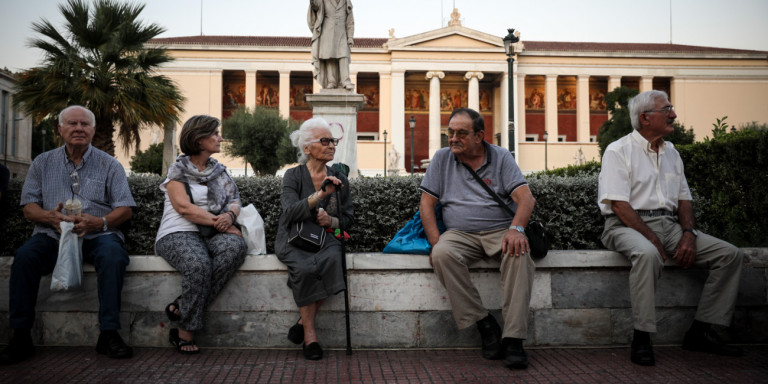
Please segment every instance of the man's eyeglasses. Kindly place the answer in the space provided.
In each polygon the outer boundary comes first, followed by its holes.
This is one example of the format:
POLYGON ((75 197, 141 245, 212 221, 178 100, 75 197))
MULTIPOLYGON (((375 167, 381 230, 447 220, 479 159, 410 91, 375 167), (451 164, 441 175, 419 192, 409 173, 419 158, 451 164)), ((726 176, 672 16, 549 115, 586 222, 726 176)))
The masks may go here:
POLYGON ((447 134, 448 132, 448 138, 450 138, 454 136, 455 135, 457 139, 463 139, 469 135, 471 131, 465 130, 461 130, 455 131, 451 129, 448 129, 447 134))
POLYGON ((334 147, 338 145, 340 139, 334 138, 322 137, 324 138, 318 138, 320 139, 310 141, 310 143, 315 143, 319 142, 320 143, 324 146, 329 146, 330 143, 333 143, 334 147))
POLYGON ((666 114, 667 116, 672 111, 674 111, 674 106, 670 105, 659 109, 651 110, 644 111, 644 113, 655 112, 662 112, 666 114))

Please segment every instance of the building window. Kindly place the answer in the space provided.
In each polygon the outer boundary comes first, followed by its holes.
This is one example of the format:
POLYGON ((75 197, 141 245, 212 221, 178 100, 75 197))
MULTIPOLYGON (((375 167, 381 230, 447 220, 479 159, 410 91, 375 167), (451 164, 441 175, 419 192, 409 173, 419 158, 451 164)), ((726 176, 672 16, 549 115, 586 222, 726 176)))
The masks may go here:
POLYGON ((566 142, 567 138, 567 136, 565 135, 558 135, 558 142, 566 142))
POLYGON ((377 132, 357 132, 357 141, 377 141, 379 137, 379 133, 377 132))
POLYGON ((526 142, 534 142, 538 141, 538 134, 526 134, 525 139, 526 142))
POLYGON ((595 135, 591 135, 589 138, 589 142, 593 143, 597 141, 597 136, 595 135))

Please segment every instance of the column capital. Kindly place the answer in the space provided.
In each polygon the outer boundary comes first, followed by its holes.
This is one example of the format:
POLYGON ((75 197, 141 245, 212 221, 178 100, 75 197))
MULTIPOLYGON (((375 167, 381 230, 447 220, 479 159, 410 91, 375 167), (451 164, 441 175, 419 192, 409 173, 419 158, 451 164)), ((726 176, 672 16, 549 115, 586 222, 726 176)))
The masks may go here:
POLYGON ((484 78, 484 74, 483 72, 469 71, 471 72, 466 72, 464 76, 465 80, 470 80, 473 78, 478 78, 476 79, 481 80, 484 78))
POLYGON ((445 77, 445 73, 441 71, 428 71, 425 76, 427 80, 429 80, 433 78, 442 79, 445 77))

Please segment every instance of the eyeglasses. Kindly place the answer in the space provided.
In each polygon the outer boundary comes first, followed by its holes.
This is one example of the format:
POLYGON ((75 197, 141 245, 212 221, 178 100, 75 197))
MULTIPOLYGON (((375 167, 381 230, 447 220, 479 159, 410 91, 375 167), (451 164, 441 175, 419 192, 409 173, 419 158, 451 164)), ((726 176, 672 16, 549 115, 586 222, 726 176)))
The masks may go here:
POLYGON ((451 129, 448 129, 447 134, 448 132, 448 138, 450 138, 454 136, 455 135, 457 139, 463 139, 469 135, 471 131, 465 130, 461 130, 455 131, 451 129))
POLYGON ((651 110, 644 111, 644 113, 655 112, 662 112, 666 114, 667 116, 672 111, 674 111, 674 106, 670 105, 659 109, 651 110))
POLYGON ((310 141, 310 143, 315 143, 319 142, 320 143, 324 146, 329 146, 330 143, 333 143, 334 147, 338 145, 340 139, 334 138, 322 137, 324 138, 318 138, 320 139, 310 141))

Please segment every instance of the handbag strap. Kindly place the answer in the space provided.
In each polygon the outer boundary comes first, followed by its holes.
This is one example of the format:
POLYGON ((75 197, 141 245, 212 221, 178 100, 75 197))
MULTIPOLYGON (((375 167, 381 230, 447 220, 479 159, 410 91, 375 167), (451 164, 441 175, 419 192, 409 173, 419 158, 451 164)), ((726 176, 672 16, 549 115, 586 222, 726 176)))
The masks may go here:
POLYGON ((194 200, 192 196, 191 189, 188 183, 186 182, 184 182, 185 189, 187 194, 189 195, 190 201, 193 204, 195 204, 194 200))
POLYGON ((491 196, 503 209, 513 217, 516 215, 502 200, 495 191, 492 190, 480 177, 470 166, 462 162, 461 163, 469 172, 473 177, 491 196))

